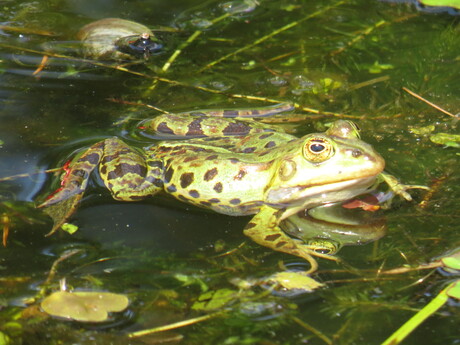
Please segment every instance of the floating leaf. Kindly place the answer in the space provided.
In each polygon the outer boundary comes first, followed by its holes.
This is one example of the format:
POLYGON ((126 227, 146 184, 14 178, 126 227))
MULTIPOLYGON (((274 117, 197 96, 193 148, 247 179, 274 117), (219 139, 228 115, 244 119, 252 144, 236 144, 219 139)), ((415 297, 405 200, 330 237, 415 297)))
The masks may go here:
POLYGON ((368 68, 369 73, 370 73, 374 74, 383 72, 384 70, 393 69, 394 67, 393 65, 389 64, 382 64, 377 61, 375 61, 373 65, 368 68))
POLYGON ((72 235, 73 234, 78 230, 78 226, 75 225, 70 223, 64 223, 61 227, 62 230, 72 235))
POLYGON ((422 127, 420 126, 409 126, 409 132, 418 135, 428 135, 432 133, 435 129, 435 127, 433 124, 422 127))
POLYGON ((448 146, 446 147, 451 147, 460 148, 460 135, 455 134, 443 133, 437 133, 430 136, 430 139, 433 143, 448 146))
POLYGON ((45 298, 41 303, 42 309, 50 315, 83 322, 102 322, 108 319, 108 312, 119 312, 123 310, 128 306, 129 302, 126 296, 119 294, 104 292, 74 292, 58 291, 45 298))
POLYGON ((219 309, 226 305, 226 304, 234 299, 237 293, 233 290, 227 289, 221 289, 216 291, 210 291, 206 292, 199 296, 198 300, 192 305, 192 309, 197 310, 203 311, 207 311, 219 309))
POLYGON ((460 300, 460 280, 457 280, 457 281, 451 284, 446 290, 447 295, 450 297, 455 298, 460 300))
POLYGON ((450 255, 441 259, 441 260, 444 265, 445 266, 452 269, 459 270, 460 270, 460 251, 458 251, 450 255))
POLYGON ((303 273, 297 272, 280 272, 271 276, 267 281, 269 283, 273 283, 284 289, 289 290, 303 290, 306 292, 310 292, 324 285, 311 278, 303 273))

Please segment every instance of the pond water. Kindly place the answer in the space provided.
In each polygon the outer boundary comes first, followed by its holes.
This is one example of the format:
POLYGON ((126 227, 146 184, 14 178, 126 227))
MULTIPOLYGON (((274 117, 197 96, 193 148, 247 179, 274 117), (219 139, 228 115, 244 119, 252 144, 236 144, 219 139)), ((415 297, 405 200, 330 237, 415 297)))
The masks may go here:
MULTIPOLYGON (((5 244, 0 250, 0 344, 379 344, 437 295, 449 283, 458 280, 459 272, 440 269, 417 269, 396 274, 382 274, 389 269, 427 264, 459 248, 458 199, 460 191, 458 138, 435 144, 432 134, 458 134, 458 122, 460 82, 460 29, 457 11, 424 12, 412 3, 379 1, 330 1, 282 0, 236 1, 158 0, 136 1, 96 0, 1 1, 0 26, 0 212, 5 244), (297 124, 296 136, 324 129, 326 124, 340 118, 351 119, 360 125, 362 137, 386 159, 386 170, 405 183, 431 186, 431 191, 411 189, 412 203, 397 197, 385 214, 386 226, 355 239, 341 238, 340 263, 318 258, 319 268, 312 277, 326 285, 310 293, 292 295, 268 291, 262 286, 239 287, 236 281, 249 283, 288 268, 306 270, 309 264, 295 257, 272 251, 245 238, 242 230, 251 217, 230 217, 195 208, 161 194, 135 203, 115 202, 95 175, 78 210, 69 221, 79 228, 73 235, 60 231, 46 237, 53 223, 36 205, 58 186, 58 176, 44 171, 62 166, 71 156, 102 139, 117 136, 139 149, 156 140, 141 136, 136 123, 165 111, 173 113, 201 109, 258 108, 284 102, 294 103, 303 120, 297 124), (74 34, 85 24, 108 16, 132 20, 154 28, 165 46, 161 53, 138 63, 82 60, 74 34), (71 291, 108 291, 129 296, 129 308, 101 323, 69 321, 48 316, 39 309, 40 299, 58 289, 62 278, 71 291), (128 337, 137 331, 196 319, 188 325, 140 337, 128 337), (445 114, 405 91, 413 91, 453 114, 445 114), (175 51, 179 53, 168 69, 164 67, 175 51), (37 71, 46 52, 49 60, 37 71)), ((404 340, 404 344, 459 344, 459 300, 452 299, 404 340)))

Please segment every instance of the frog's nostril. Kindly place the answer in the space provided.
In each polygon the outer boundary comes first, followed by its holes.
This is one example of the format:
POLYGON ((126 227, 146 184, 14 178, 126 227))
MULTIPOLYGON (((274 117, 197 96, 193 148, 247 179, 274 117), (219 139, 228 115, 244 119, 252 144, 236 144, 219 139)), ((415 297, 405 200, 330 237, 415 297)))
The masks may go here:
POLYGON ((361 150, 357 149, 353 149, 355 150, 352 150, 352 157, 356 158, 361 156, 363 154, 361 150))

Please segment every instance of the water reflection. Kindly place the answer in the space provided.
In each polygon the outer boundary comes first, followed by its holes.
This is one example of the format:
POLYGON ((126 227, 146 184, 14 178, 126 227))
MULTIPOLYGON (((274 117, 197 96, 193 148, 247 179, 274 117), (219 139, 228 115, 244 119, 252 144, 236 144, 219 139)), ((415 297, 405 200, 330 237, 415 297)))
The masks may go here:
POLYGON ((378 240, 386 234, 386 222, 382 215, 377 215, 372 212, 366 211, 360 208, 348 209, 343 207, 343 202, 316 207, 309 210, 304 210, 290 217, 283 222, 281 226, 290 235, 300 239, 312 247, 313 250, 326 254, 336 254, 343 246, 356 245, 361 245, 378 240))

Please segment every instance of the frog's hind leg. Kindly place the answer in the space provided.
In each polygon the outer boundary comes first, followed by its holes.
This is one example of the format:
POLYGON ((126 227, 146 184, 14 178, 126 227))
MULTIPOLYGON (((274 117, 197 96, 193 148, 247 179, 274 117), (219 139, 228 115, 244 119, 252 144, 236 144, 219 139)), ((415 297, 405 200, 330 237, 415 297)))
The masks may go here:
POLYGON ((277 131, 284 132, 282 128, 277 127, 252 120, 258 118, 267 118, 294 109, 291 104, 280 104, 275 106, 269 107, 250 109, 205 110, 199 110, 175 114, 168 114, 160 115, 152 119, 143 120, 138 127, 146 134, 152 133, 166 138, 173 137, 195 138, 208 137, 239 136, 256 133, 277 131))
POLYGON ((54 193, 42 204, 38 207, 46 207, 67 199, 75 195, 83 194, 86 188, 91 172, 97 167, 99 167, 99 173, 105 185, 116 200, 129 201, 137 200, 148 195, 154 194, 160 190, 162 186, 161 177, 161 169, 157 166, 162 163, 152 160, 147 162, 141 154, 116 137, 113 137, 97 143, 92 146, 66 169, 66 173, 61 183, 61 187, 54 193))
POLYGON ((117 138, 110 138, 105 141, 104 155, 99 166, 99 171, 104 183, 111 193, 114 199, 122 201, 134 201, 139 200, 147 196, 155 194, 161 190, 163 185, 162 178, 162 164, 160 160, 152 159, 145 159, 143 155, 117 138))
POLYGON ((254 217, 247 225, 244 230, 245 235, 249 237, 260 245, 282 252, 300 257, 308 261, 311 266, 306 273, 307 275, 316 271, 318 267, 317 261, 312 256, 317 256, 337 261, 337 258, 323 254, 318 253, 288 236, 282 231, 278 224, 280 218, 278 214, 279 210, 274 209, 270 207, 262 207, 259 212, 254 217))
POLYGON ((37 207, 44 207, 47 214, 53 219, 54 223, 52 230, 48 234, 48 236, 52 234, 62 226, 75 211, 79 202, 83 195, 87 185, 90 173, 94 170, 99 163, 103 154, 104 142, 98 142, 85 151, 77 160, 65 164, 64 167, 65 172, 61 180, 61 187, 59 188, 47 198, 47 200, 37 207))
POLYGON ((86 188, 90 174, 98 165, 103 155, 104 147, 104 140, 93 145, 89 148, 76 160, 67 164, 62 168, 66 171, 61 179, 61 187, 54 192, 41 204, 37 207, 47 207, 66 200, 72 197, 81 196, 84 192, 86 188))
POLYGON ((61 187, 49 196, 47 200, 37 207, 45 207, 45 212, 53 218, 54 222, 53 228, 49 234, 55 232, 75 211, 83 195, 88 183, 89 177, 95 168, 99 167, 99 171, 105 185, 111 192, 114 198, 118 200, 129 201, 137 200, 147 195, 151 195, 161 189, 157 184, 161 183, 153 175, 161 173, 157 162, 146 162, 142 155, 132 149, 117 138, 110 138, 92 145, 77 159, 64 168, 65 172, 61 182, 61 187))
POLYGON ((279 114, 283 112, 290 111, 294 109, 293 105, 289 103, 282 103, 271 106, 261 107, 257 108, 235 109, 226 109, 218 110, 214 109, 198 110, 187 112, 180 113, 177 115, 188 117, 192 116, 201 117, 213 117, 236 118, 248 118, 267 117, 279 114))

